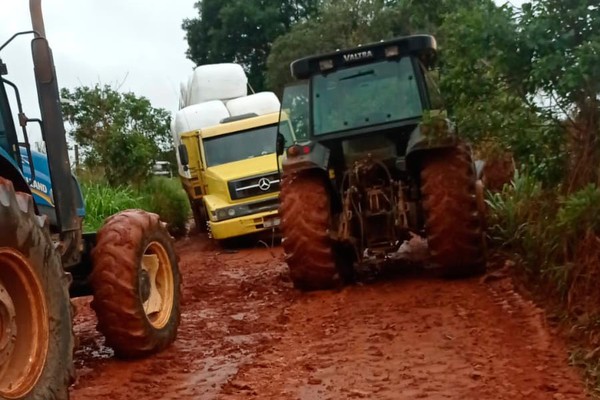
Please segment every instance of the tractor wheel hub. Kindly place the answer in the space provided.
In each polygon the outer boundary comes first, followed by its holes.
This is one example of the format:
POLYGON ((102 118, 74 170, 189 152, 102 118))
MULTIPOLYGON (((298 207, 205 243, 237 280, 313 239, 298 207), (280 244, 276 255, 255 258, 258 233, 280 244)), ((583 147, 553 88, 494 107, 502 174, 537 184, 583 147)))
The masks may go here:
POLYGON ((2 368, 4 363, 8 361, 13 350, 16 339, 17 331, 15 307, 10 295, 2 283, 0 281, 0 371, 2 368))

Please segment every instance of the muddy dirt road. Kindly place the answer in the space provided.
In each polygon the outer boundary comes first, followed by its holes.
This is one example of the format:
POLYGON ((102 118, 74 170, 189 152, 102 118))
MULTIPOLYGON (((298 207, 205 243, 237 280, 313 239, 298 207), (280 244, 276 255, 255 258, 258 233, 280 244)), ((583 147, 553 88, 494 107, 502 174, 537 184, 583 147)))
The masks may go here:
POLYGON ((78 378, 70 393, 73 400, 106 399, 320 399, 585 399, 583 385, 577 371, 569 367, 565 348, 550 332, 540 311, 514 293, 509 278, 481 284, 479 280, 451 281, 405 276, 390 280, 348 287, 338 291, 301 294, 295 291, 288 280, 280 249, 258 248, 227 252, 196 236, 178 242, 184 281, 182 323, 176 343, 165 351, 149 359, 130 362, 116 360, 95 329, 95 319, 85 298, 77 301, 76 333, 81 341, 75 356, 78 378))

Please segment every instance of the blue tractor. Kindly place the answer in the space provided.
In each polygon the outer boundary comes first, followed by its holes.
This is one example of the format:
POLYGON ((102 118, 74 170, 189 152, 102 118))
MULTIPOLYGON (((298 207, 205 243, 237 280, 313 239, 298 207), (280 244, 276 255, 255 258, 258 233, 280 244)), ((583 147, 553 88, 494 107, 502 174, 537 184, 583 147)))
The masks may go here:
POLYGON ((110 217, 97 233, 82 233, 82 222, 85 216, 85 208, 79 184, 71 172, 58 88, 51 51, 46 40, 40 0, 29 0, 33 30, 16 34, 0 47, 0 53, 18 35, 34 35, 31 44, 41 119, 28 119, 23 111, 17 85, 7 79, 8 67, 0 58, 0 259, 0 399, 68 399, 68 387, 74 378, 73 357, 75 342, 70 297, 93 295, 92 306, 98 316, 98 328, 119 357, 141 357, 163 349, 175 339, 180 319, 180 276, 172 239, 157 215, 138 210, 128 210, 110 217), (31 151, 26 128, 32 123, 39 124, 47 154, 31 151), (12 97, 18 109, 13 113, 8 100, 12 97), (15 115, 21 132, 16 131, 15 115))

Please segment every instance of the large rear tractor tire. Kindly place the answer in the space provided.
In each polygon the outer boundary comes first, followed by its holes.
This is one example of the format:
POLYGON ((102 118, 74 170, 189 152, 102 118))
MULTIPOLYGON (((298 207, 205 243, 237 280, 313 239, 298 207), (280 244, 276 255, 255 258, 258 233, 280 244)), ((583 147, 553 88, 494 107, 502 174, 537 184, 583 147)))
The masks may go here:
POLYGON ((162 350, 174 341, 180 321, 180 287, 181 279, 171 237, 166 229, 165 224, 160 221, 158 215, 139 210, 127 210, 110 217, 98 233, 96 245, 92 252, 93 268, 91 281, 94 297, 91 305, 98 317, 98 329, 106 338, 106 343, 114 349, 116 355, 123 358, 133 358, 142 357, 162 350))
POLYGON ((36 215, 32 198, 28 194, 15 192, 11 182, 0 177, 0 398, 25 400, 42 399, 64 400, 68 398, 68 387, 74 378, 73 357, 74 342, 71 307, 68 291, 69 279, 62 267, 60 256, 53 245, 45 218, 36 215))
POLYGON ((485 244, 483 220, 480 214, 480 204, 478 204, 475 173, 469 149, 461 145, 455 148, 436 151, 425 156, 421 173, 421 190, 426 224, 425 228, 430 252, 430 260, 434 266, 441 268, 442 275, 450 278, 471 276, 485 272, 485 244))
POLYGON ((283 239, 282 244, 292 280, 296 288, 303 290, 317 290, 328 289, 336 285, 340 279, 336 265, 331 240, 328 234, 331 222, 330 198, 322 178, 316 175, 304 174, 299 174, 286 177, 282 182, 280 196, 280 213, 282 220, 281 227, 283 239))

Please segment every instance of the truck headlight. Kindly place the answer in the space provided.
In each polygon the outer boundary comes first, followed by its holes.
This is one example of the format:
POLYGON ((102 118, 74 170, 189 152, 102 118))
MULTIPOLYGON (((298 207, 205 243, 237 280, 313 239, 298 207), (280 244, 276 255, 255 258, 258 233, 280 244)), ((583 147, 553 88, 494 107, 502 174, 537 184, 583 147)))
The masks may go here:
POLYGON ((251 210, 245 205, 238 205, 234 206, 217 209, 215 214, 217 221, 221 221, 250 214, 251 214, 251 210))

